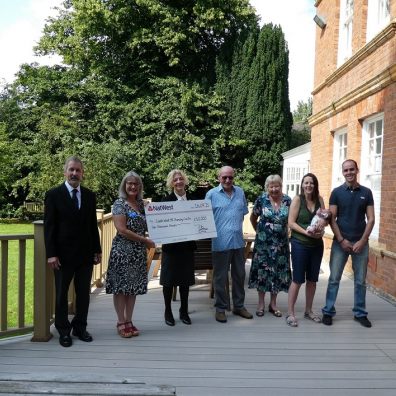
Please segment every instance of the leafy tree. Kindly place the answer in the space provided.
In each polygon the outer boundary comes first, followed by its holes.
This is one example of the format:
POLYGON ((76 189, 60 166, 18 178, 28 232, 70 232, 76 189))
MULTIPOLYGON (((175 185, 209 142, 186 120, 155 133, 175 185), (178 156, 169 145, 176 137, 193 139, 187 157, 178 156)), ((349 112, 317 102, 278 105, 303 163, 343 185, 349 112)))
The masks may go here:
POLYGON ((257 18, 247 0, 214 1, 208 0, 106 0, 66 0, 58 18, 50 18, 50 23, 45 27, 43 36, 37 48, 38 53, 44 54, 55 52, 63 57, 65 63, 78 68, 88 74, 93 73, 117 79, 131 86, 143 88, 147 80, 155 76, 159 77, 174 76, 183 80, 194 81, 210 85, 215 81, 214 63, 223 43, 257 18))
POLYGON ((5 124, 1 122, 0 125, 0 166, 1 170, 0 175, 0 208, 8 202, 13 202, 15 197, 10 197, 12 190, 13 185, 17 179, 17 175, 14 171, 14 162, 17 151, 16 143, 9 139, 6 133, 5 128, 5 124))
POLYGON ((215 79, 215 58, 225 43, 232 43, 239 32, 257 20, 248 0, 231 0, 227 2, 180 0, 165 1, 153 0, 65 0, 57 17, 49 20, 36 50, 37 54, 57 53, 63 58, 63 66, 44 67, 33 64, 22 67, 14 84, 7 88, 7 94, 1 102, 0 122, 4 123, 5 138, 18 142, 14 166, 15 180, 11 183, 15 192, 23 199, 42 199, 45 190, 63 179, 61 166, 68 155, 76 154, 82 157, 86 165, 86 184, 98 191, 99 204, 107 207, 114 197, 120 179, 127 170, 134 169, 144 177, 146 193, 153 196, 163 194, 165 174, 173 167, 182 167, 192 175, 192 185, 207 180, 218 163, 219 133, 223 111, 220 96, 211 90, 215 79))
POLYGON ((310 135, 311 129, 308 122, 308 118, 312 115, 312 98, 308 98, 307 102, 300 101, 298 102, 296 110, 293 111, 293 125, 291 138, 290 149, 304 144, 310 142, 310 135))
POLYGON ((308 124, 308 119, 312 114, 312 98, 308 98, 307 102, 302 101, 298 101, 297 108, 293 112, 293 121, 294 123, 301 122, 307 124, 308 124))

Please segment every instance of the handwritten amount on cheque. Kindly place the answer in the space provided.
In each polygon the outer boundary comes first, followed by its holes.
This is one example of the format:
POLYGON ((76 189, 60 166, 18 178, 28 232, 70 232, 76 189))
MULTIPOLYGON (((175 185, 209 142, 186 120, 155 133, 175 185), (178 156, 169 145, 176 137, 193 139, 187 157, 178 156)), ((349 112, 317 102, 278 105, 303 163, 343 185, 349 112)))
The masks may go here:
POLYGON ((175 227, 180 225, 189 224, 191 223, 191 221, 197 222, 202 221, 206 221, 208 217, 204 216, 193 217, 184 217, 176 218, 176 217, 164 219, 155 219, 154 222, 155 224, 158 228, 175 227), (170 224, 172 223, 177 223, 175 224, 170 224))

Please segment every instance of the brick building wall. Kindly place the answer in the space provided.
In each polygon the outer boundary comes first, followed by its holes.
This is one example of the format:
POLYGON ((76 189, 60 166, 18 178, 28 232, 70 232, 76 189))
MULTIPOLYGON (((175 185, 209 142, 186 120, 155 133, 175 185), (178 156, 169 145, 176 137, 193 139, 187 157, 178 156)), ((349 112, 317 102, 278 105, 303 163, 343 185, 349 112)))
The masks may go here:
MULTIPOLYGON (((352 48, 352 56, 341 65, 337 65, 339 33, 340 0, 318 0, 315 4, 318 14, 326 20, 326 29, 316 28, 316 49, 313 101, 313 114, 310 119, 311 131, 311 170, 318 176, 321 192, 327 206, 332 186, 332 179, 334 132, 345 127, 348 135, 347 158, 353 158, 360 164, 362 144, 362 130, 364 119, 379 113, 384 113, 384 124, 381 193, 381 202, 374 202, 381 207, 380 217, 375 220, 380 223, 378 240, 370 240, 370 256, 369 260, 368 283, 389 296, 396 298, 396 206, 394 202, 396 193, 396 0, 390 0, 390 23, 370 41, 366 43, 368 0, 354 0, 352 48)), ((328 238, 325 242, 325 255, 328 256, 332 240, 328 238)))

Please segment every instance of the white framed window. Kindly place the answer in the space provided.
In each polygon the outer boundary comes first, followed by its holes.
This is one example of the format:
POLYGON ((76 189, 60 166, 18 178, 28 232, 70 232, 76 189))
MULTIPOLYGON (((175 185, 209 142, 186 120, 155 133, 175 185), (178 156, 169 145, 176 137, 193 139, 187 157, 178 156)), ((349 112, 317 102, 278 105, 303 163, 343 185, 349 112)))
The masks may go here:
POLYGON ((366 41, 369 41, 387 25, 390 21, 390 0, 369 0, 368 3, 367 28, 366 41))
POLYGON ((370 188, 372 191, 374 199, 374 205, 376 221, 371 235, 374 239, 378 239, 380 222, 381 193, 382 171, 383 142, 384 132, 384 117, 382 113, 366 119, 363 123, 362 136, 361 167, 360 168, 360 183, 365 186, 370 188))
POLYGON ((347 131, 346 127, 341 129, 334 132, 333 151, 332 185, 333 189, 334 188, 342 184, 344 180, 342 173, 342 164, 347 158, 347 145, 348 141, 347 136, 347 131))
POLYGON ((344 63, 347 59, 351 57, 352 53, 352 44, 353 22, 353 14, 354 0, 341 0, 340 5, 340 20, 339 31, 338 54, 338 66, 344 63))
POLYGON ((305 164, 296 163, 294 166, 288 166, 285 173, 286 177, 283 181, 285 188, 284 192, 292 198, 300 193, 300 185, 302 176, 307 172, 307 168, 305 164))

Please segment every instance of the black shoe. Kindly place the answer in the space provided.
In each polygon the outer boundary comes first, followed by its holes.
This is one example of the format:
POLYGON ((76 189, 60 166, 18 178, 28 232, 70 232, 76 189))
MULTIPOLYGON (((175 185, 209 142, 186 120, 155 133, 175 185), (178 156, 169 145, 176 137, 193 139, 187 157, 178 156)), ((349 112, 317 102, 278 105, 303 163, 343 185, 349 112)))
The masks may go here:
POLYGON ((88 331, 84 330, 82 331, 78 331, 74 329, 73 328, 72 335, 78 337, 81 341, 88 342, 92 342, 93 340, 92 336, 91 335, 88 331))
POLYGON ((324 325, 331 326, 332 324, 332 316, 330 315, 324 314, 322 318, 322 322, 324 325))
POLYGON ((169 326, 175 326, 175 322, 172 312, 168 312, 166 311, 164 316, 165 318, 165 323, 169 326))
POLYGON ((72 344, 72 337, 71 339, 70 335, 61 335, 59 338, 59 342, 61 346, 66 347, 70 347, 72 344))
POLYGON ((192 323, 190 318, 188 314, 189 313, 180 313, 180 319, 183 323, 187 325, 191 325, 192 323))
POLYGON ((358 317, 354 316, 354 320, 360 323, 362 326, 367 328, 371 328, 372 326, 371 322, 368 320, 367 316, 358 317))

